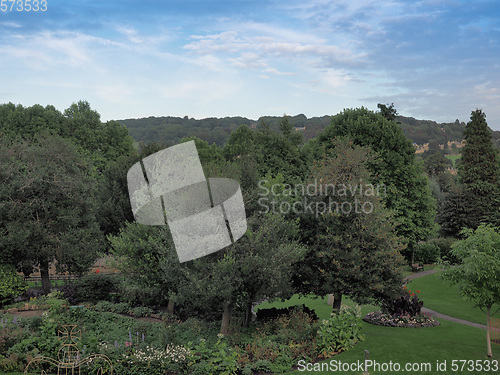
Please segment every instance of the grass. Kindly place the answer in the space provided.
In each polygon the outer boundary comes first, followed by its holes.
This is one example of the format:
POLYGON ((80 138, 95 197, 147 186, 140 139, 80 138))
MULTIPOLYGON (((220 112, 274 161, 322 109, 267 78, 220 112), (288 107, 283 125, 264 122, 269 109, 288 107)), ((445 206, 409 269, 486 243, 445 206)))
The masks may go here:
POLYGON ((461 155, 459 154, 456 154, 452 155, 445 155, 445 157, 452 161, 453 165, 453 168, 456 168, 456 160, 459 159, 460 159, 461 155))
POLYGON ((406 286, 413 291, 420 290, 419 296, 424 302, 424 306, 435 311, 458 318, 486 325, 486 314, 482 312, 479 308, 475 307, 473 302, 464 300, 459 294, 457 287, 452 285, 447 281, 440 279, 441 272, 432 274, 412 280, 406 286))
MULTIPOLYGON (((350 364, 363 361, 366 349, 370 352, 370 359, 380 364, 392 362, 401 364, 402 373, 413 373, 438 374, 451 373, 451 360, 486 360, 486 334, 484 330, 440 319, 436 319, 442 324, 438 327, 418 328, 392 328, 363 323, 363 331, 366 337, 365 341, 357 344, 353 349, 326 360, 322 363, 328 363, 332 360, 350 364), (417 371, 405 372, 404 366, 416 363, 428 363, 432 366, 430 372, 417 371), (442 364, 445 360, 447 365, 446 371, 438 371, 436 367, 437 361, 442 364)), ((327 304, 327 299, 308 297, 293 296, 289 301, 264 302, 257 307, 262 308, 274 307, 279 308, 304 304, 315 311, 320 319, 326 319, 333 308, 327 304)), ((412 281, 412 289, 415 282, 430 279, 429 290, 423 288, 428 299, 431 290, 441 289, 441 281, 435 273, 412 281)), ((453 300, 457 307, 464 304, 456 290, 448 290, 448 294, 454 294, 453 300)), ((314 374, 329 374, 336 373, 361 375, 361 371, 346 372, 342 371, 319 371, 314 374)), ((378 310, 378 306, 364 305, 360 307, 363 315, 371 311, 378 310)), ((500 356, 500 345, 492 344, 493 358, 497 360, 500 356)), ((297 370, 286 374, 288 375, 297 375, 311 372, 297 370)), ((370 371, 371 374, 391 374, 391 372, 381 371, 370 371)), ((473 375, 490 374, 493 372, 486 372, 474 371, 473 375)), ((347 298, 342 301, 348 304, 354 303, 347 298)), ((452 372, 459 374, 466 374, 470 372, 452 372)))
MULTIPOLYGON (((370 359, 380 364, 385 363, 400 363, 402 370, 406 364, 423 363, 430 363, 432 371, 428 372, 404 372, 402 373, 451 374, 451 361, 464 359, 471 360, 486 360, 486 346, 485 331, 480 329, 442 320, 440 320, 441 325, 437 327, 419 328, 395 328, 378 326, 364 323, 363 328, 366 338, 364 342, 359 343, 352 349, 325 361, 329 364, 331 360, 341 361, 350 364, 363 361, 365 350, 370 351, 370 359), (437 360, 441 363, 446 360, 447 364, 447 371, 436 371, 437 360)), ((500 347, 493 344, 493 358, 498 359, 500 355, 500 347)), ((287 375, 305 374, 299 370, 287 373, 287 375)), ((344 374, 361 374, 360 370, 351 372, 340 372, 344 374)), ((392 373, 379 371, 377 372, 369 371, 373 375, 374 373, 387 375, 392 373)), ((474 372, 474 374, 491 374, 491 372, 474 372)), ((315 374, 332 374, 332 372, 324 371, 315 374)), ((468 372, 452 372, 455 374, 468 372)))

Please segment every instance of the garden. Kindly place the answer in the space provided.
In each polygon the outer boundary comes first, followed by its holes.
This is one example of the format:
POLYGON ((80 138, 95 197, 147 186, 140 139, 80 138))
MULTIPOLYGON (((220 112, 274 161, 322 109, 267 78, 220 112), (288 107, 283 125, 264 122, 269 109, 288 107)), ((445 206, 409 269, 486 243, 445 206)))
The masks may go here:
MULTIPOLYGON (((77 343, 81 360, 92 355, 106 356, 115 374, 227 374, 304 373, 300 366, 309 363, 354 363, 364 359, 365 351, 369 350, 371 359, 383 363, 434 363, 459 359, 484 360, 484 330, 442 320, 437 320, 420 312, 424 300, 431 307, 447 313, 446 306, 453 303, 456 315, 483 322, 484 314, 471 303, 464 302, 456 288, 440 279, 439 271, 413 280, 403 287, 399 298, 385 302, 382 306, 358 305, 346 297, 340 311, 334 315, 326 298, 295 295, 285 301, 264 302, 255 307, 256 319, 248 328, 242 328, 243 311, 236 313, 227 336, 219 334, 219 324, 208 318, 180 318, 156 307, 134 306, 133 292, 120 294, 115 291, 127 286, 120 277, 98 274, 90 275, 80 281, 81 287, 76 284, 63 286, 57 291, 6 306, 7 312, 0 316, 0 372, 5 373, 20 373, 37 356, 57 358, 61 342, 57 337, 64 325, 77 325, 79 331, 77 343), (440 304, 440 292, 449 296, 443 310, 440 304), (39 312, 31 317, 19 317, 23 313, 15 310, 39 312), (128 301, 124 300, 118 296, 128 296, 128 301), (98 288, 93 292, 89 285, 98 288)), ((82 373, 95 373, 99 360, 81 366, 82 373)), ((55 365, 41 364, 34 373, 56 371, 55 365)), ((494 359, 500 351, 498 346, 494 346, 494 359)), ((473 374, 492 373, 487 371, 478 371, 473 374)), ((104 370, 111 370, 104 362, 104 370)))

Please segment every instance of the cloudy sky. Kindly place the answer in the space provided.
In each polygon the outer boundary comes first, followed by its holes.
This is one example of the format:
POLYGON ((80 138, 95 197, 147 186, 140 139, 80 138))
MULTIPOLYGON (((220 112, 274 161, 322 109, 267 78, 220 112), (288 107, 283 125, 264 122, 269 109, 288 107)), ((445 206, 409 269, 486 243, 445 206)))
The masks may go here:
POLYGON ((32 11, 18 11, 18 3, 4 0, 0 18, 0 103, 53 105, 62 111, 77 100, 87 100, 102 116, 103 120, 159 116, 220 117, 240 115, 254 119, 264 115, 303 114, 309 117, 336 114, 344 108, 367 107, 376 111, 378 103, 393 103, 400 114, 439 122, 468 121, 472 109, 483 108, 491 127, 500 131, 500 5, 498 1, 444 0, 412 1, 330 0, 110 0, 38 0, 39 11, 33 11, 37 1, 31 0, 32 11))

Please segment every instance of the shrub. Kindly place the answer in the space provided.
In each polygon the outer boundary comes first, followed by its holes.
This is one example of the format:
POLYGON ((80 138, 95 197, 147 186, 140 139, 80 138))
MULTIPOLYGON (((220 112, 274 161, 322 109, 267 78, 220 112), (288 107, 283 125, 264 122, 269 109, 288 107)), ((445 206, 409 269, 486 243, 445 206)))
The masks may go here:
POLYGON ((102 300, 110 300, 110 295, 117 287, 118 283, 115 277, 110 275, 100 274, 89 274, 84 277, 78 281, 77 286, 77 292, 78 300, 82 301, 86 301, 95 302, 102 300))
POLYGON ((310 309, 304 304, 300 306, 289 306, 291 307, 276 309, 278 308, 258 309, 256 319, 260 321, 267 321, 278 318, 282 316, 289 316, 297 312, 297 311, 301 311, 306 314, 310 316, 312 320, 319 320, 314 310, 310 309))
POLYGON ((164 298, 158 290, 153 288, 147 288, 131 284, 128 282, 123 282, 119 284, 118 288, 121 301, 126 302, 132 306, 156 306, 164 300, 164 298))
POLYGON ((451 247, 456 240, 455 238, 451 237, 437 237, 439 238, 432 239, 428 241, 438 247, 440 251, 440 256, 442 260, 450 263, 451 264, 458 264, 459 260, 453 255, 451 251, 451 247))
POLYGON ((150 316, 154 311, 154 310, 148 307, 136 307, 132 309, 132 315, 136 317, 143 317, 150 316))
POLYGON ((438 246, 430 242, 420 242, 415 246, 414 253, 414 257, 415 261, 417 261, 428 264, 432 264, 437 262, 440 257, 440 250, 438 246))
POLYGON ((331 317, 322 321, 317 332, 317 346, 319 354, 325 358, 327 358, 337 353, 348 350, 354 346, 357 342, 365 340, 361 330, 362 324, 359 306, 348 307, 343 305, 339 313, 332 313, 331 317))
POLYGON ((383 301, 381 307, 383 312, 392 315, 407 315, 414 316, 419 315, 423 306, 423 301, 419 300, 417 294, 413 293, 409 290, 407 290, 406 287, 402 288, 400 296, 394 299, 388 299, 383 301))
POLYGON ((0 264, 0 306, 9 302, 14 298, 21 294, 29 288, 23 279, 16 271, 15 267, 8 265, 0 264))
POLYGON ((220 334, 218 339, 214 345, 207 345, 206 341, 203 339, 189 351, 194 355, 191 356, 190 361, 194 366, 193 371, 190 371, 191 374, 235 374, 239 371, 238 357, 238 353, 232 348, 228 346, 220 334))
POLYGON ((66 281, 64 285, 60 288, 60 290, 63 294, 63 298, 67 300, 71 305, 75 305, 78 301, 78 289, 75 283, 70 281, 66 281))

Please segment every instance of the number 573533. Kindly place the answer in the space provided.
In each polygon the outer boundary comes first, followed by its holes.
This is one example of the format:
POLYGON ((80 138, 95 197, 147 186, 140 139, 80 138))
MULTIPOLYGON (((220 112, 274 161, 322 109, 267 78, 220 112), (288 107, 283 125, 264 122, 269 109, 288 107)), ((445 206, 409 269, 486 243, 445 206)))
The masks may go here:
POLYGON ((0 0, 0 10, 3 12, 11 12, 15 11, 20 12, 24 11, 26 12, 35 11, 33 12, 43 11, 41 12, 47 11, 47 0, 0 0))

